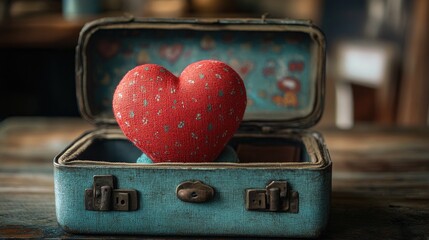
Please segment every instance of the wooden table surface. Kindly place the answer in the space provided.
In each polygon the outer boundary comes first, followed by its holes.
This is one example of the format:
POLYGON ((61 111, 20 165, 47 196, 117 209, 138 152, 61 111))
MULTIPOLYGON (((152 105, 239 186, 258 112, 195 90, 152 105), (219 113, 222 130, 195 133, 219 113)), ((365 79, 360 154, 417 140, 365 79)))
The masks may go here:
MULTIPOLYGON (((331 239, 429 239, 429 129, 385 129, 368 127, 345 131, 330 129, 319 129, 324 134, 333 162, 333 183, 331 217, 328 228, 322 238, 331 239)), ((52 159, 61 150, 84 131, 93 127, 79 119, 61 118, 11 118, 0 123, 0 238, 87 238, 88 236, 72 235, 63 231, 56 223, 53 180, 53 168, 52 159)), ((107 239, 112 236, 100 236, 107 239)), ((94 238, 99 236, 89 236, 94 238)))

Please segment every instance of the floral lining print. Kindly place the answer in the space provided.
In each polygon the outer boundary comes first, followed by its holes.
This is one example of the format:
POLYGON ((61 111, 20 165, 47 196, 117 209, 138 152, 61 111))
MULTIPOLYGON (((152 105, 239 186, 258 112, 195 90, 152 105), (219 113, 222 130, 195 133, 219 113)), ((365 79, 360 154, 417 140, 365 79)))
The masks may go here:
POLYGON ((88 71, 88 86, 96 90, 90 90, 92 94, 88 100, 94 114, 106 114, 113 117, 111 110, 112 98, 115 88, 124 75, 136 66, 147 63, 154 63, 165 67, 177 76, 190 63, 205 59, 217 59, 230 65, 243 78, 246 88, 248 99, 246 114, 277 114, 291 116, 304 112, 313 107, 315 83, 311 69, 315 69, 312 51, 312 40, 308 34, 296 32, 250 31, 209 31, 177 29, 173 30, 159 29, 102 29, 97 31, 87 47, 88 71))

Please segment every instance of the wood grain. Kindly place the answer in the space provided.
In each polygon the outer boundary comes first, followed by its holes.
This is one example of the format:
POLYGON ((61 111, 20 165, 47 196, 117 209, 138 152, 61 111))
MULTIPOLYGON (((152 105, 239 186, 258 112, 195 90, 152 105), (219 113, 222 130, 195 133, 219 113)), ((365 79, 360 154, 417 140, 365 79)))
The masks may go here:
MULTIPOLYGON (((333 184, 331 217, 328 228, 322 237, 324 239, 429 239, 429 128, 402 129, 369 127, 345 131, 330 129, 319 129, 325 137, 333 162, 333 184)), ((141 238, 141 236, 90 236, 72 235, 63 231, 56 223, 52 168, 52 158, 74 139, 92 126, 78 119, 15 118, 7 120, 0 124, 0 238, 129 238, 141 238)))
POLYGON ((83 131, 92 127, 79 119, 57 119, 35 118, 28 119, 24 118, 12 118, 2 122, 0 126, 0 238, 30 238, 59 237, 68 236, 56 225, 52 163, 53 158, 75 138, 79 136, 83 131))
POLYGON ((400 90, 398 121, 401 124, 405 126, 427 126, 429 122, 428 116, 429 96, 426 91, 429 89, 429 81, 427 81, 429 74, 428 62, 429 60, 429 45, 427 44, 429 40, 429 32, 427 27, 427 23, 429 20, 429 2, 425 0, 415 0, 413 3, 413 9, 412 9, 409 35, 407 39, 403 67, 404 71, 402 79, 402 86, 400 90))

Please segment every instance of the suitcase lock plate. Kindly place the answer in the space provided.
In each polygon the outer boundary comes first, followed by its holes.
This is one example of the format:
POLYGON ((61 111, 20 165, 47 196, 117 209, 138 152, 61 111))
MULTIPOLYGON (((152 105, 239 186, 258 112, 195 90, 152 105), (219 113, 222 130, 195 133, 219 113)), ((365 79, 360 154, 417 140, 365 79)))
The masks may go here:
POLYGON ((292 191, 288 187, 287 181, 273 181, 267 185, 265 189, 246 189, 246 209, 252 211, 262 211, 279 212, 283 212, 298 213, 299 209, 299 197, 298 192, 292 191))
POLYGON ((85 209, 93 211, 130 211, 137 210, 138 206, 137 195, 137 191, 133 189, 115 189, 114 176, 110 175, 95 175, 93 179, 93 185, 92 189, 85 189, 85 209))
POLYGON ((192 203, 202 203, 210 201, 214 198, 215 193, 214 189, 210 186, 200 181, 185 181, 187 182, 182 182, 176 189, 176 196, 182 201, 192 203))

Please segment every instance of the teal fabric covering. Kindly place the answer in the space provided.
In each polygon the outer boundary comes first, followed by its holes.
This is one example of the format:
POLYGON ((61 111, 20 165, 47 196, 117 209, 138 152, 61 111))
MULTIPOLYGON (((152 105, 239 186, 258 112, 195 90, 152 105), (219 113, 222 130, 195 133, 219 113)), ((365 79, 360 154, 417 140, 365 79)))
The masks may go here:
MULTIPOLYGON (((235 151, 230 147, 228 146, 227 145, 219 156, 214 162, 223 162, 238 163, 239 161, 238 157, 235 151)), ((137 163, 152 164, 153 162, 147 155, 143 153, 136 161, 137 163)))

